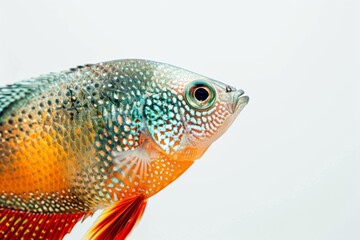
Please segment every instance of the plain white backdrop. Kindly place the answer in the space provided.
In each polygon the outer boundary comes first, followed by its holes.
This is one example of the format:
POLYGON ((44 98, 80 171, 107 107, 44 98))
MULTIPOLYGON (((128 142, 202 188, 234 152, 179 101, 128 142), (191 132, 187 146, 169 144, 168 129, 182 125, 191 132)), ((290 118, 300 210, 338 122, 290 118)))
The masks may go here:
MULTIPOLYGON (((151 199, 141 222, 128 239, 161 240, 182 239, 311 240, 360 239, 360 77, 359 70, 360 12, 358 0, 330 0, 174 1, 44 1, 0 1, 0 84, 4 85, 49 72, 62 70, 79 65, 123 58, 141 58, 165 62, 191 70, 245 90, 251 101, 227 133, 214 144, 203 157, 178 180, 151 199)), ((90 218, 78 225, 66 239, 80 239, 96 218, 90 218)))

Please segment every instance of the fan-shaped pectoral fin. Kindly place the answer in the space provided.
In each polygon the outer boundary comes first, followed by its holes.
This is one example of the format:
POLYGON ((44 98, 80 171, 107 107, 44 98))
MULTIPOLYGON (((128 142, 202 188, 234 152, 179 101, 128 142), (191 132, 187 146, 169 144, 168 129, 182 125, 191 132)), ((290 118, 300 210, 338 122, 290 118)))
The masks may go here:
POLYGON ((137 178, 142 179, 148 174, 151 168, 151 162, 158 157, 158 151, 153 144, 150 143, 151 140, 145 139, 145 141, 137 148, 133 150, 118 152, 113 152, 113 165, 116 170, 121 173, 122 176, 133 180, 137 178))

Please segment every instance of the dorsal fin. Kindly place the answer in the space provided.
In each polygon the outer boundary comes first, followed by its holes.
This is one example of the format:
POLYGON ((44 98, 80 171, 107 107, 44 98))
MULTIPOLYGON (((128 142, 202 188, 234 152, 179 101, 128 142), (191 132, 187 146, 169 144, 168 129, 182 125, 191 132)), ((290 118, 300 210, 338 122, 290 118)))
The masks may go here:
POLYGON ((145 209, 146 205, 146 200, 143 195, 139 195, 128 199, 114 204, 110 207, 104 211, 95 224, 88 233, 85 239, 98 240, 124 240, 131 231, 134 226, 140 219, 145 209))
POLYGON ((45 89, 49 87, 54 83, 58 81, 66 80, 66 77, 79 71, 86 71, 94 66, 94 64, 86 64, 86 65, 56 73, 51 73, 39 76, 40 77, 33 78, 5 86, 0 86, 0 117, 9 109, 11 108, 13 104, 32 96, 36 96, 40 92, 45 89))
POLYGON ((63 238, 66 234, 70 232, 74 225, 86 215, 86 213, 82 213, 60 214, 34 213, 0 208, 0 239, 8 239, 12 240, 23 239, 40 239, 59 240, 63 238))
POLYGON ((50 84, 58 79, 58 74, 51 73, 46 75, 45 75, 32 79, 23 81, 2 87, 0 87, 0 116, 13 106, 12 105, 31 96, 38 94, 38 92, 47 87, 49 87, 50 84))

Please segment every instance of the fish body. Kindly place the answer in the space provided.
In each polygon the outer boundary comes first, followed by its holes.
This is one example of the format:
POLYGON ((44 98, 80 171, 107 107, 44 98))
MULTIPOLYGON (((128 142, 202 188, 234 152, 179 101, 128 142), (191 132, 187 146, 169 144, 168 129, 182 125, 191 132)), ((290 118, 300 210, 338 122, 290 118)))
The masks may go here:
POLYGON ((58 73, 51 73, 43 76, 0 88, 0 239, 60 239, 69 232, 76 222, 99 209, 106 209, 103 215, 86 236, 90 239, 124 239, 143 213, 147 199, 157 193, 184 173, 231 124, 248 101, 248 97, 243 95, 242 91, 192 72, 166 64, 143 60, 120 60, 82 66, 58 73))

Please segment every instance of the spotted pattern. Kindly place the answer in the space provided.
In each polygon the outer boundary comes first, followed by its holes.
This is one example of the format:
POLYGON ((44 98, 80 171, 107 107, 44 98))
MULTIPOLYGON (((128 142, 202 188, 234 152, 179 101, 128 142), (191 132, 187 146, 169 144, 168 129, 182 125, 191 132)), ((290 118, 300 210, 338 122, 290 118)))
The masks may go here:
MULTIPOLYGON (((192 164, 195 159, 199 158, 211 143, 213 137, 219 134, 221 126, 230 119, 229 103, 218 101, 210 108, 205 110, 196 109, 188 105, 184 99, 186 86, 193 81, 200 79, 211 82, 212 80, 188 71, 168 65, 144 60, 123 60, 83 66, 59 73, 54 73, 0 89, 0 207, 39 213, 67 213, 92 212, 115 202, 140 194, 150 197, 165 187, 181 175, 192 164)), ((214 82, 218 91, 226 92, 226 86, 214 82)))
POLYGON ((34 213, 29 213, 11 210, 12 209, 0 209, 0 235, 1 239, 22 239, 20 240, 29 239, 62 239, 66 234, 70 232, 73 227, 85 214, 54 214, 48 213, 44 214, 34 213))

